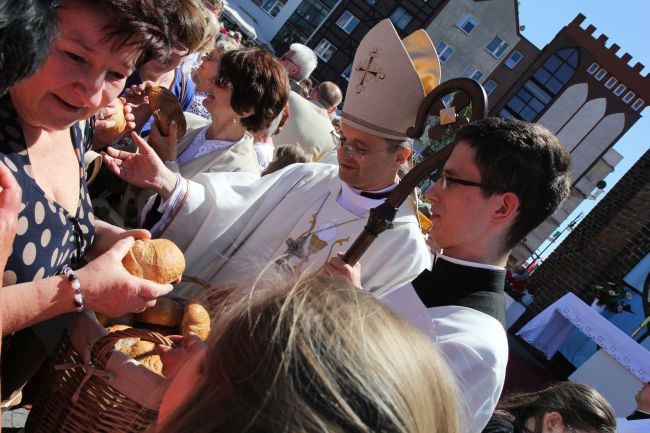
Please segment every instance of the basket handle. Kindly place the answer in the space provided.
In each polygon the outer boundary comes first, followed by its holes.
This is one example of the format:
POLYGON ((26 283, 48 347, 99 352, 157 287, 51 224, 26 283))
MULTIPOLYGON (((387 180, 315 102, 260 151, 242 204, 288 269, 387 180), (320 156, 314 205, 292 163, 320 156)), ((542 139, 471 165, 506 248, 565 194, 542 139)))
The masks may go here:
POLYGON ((170 339, 157 332, 141 329, 130 328, 113 332, 97 340, 93 348, 93 358, 99 362, 105 364, 113 351, 114 347, 118 340, 125 338, 138 338, 142 340, 171 347, 173 343, 170 339))

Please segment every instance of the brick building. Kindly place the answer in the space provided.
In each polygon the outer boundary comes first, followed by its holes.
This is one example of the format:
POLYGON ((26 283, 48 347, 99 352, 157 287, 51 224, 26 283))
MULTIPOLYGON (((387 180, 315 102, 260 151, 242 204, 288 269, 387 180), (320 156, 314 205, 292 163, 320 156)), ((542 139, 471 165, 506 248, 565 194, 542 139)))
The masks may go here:
POLYGON ((530 256, 557 228, 581 202, 596 190, 596 184, 611 172, 622 157, 612 147, 638 119, 650 98, 650 76, 640 74, 645 65, 638 63, 630 67, 631 55, 626 53, 619 57, 619 45, 613 44, 606 48, 608 37, 603 34, 596 39, 593 35, 596 29, 593 25, 582 28, 585 17, 580 13, 570 24, 563 28, 547 46, 540 51, 523 39, 512 52, 520 54, 516 63, 509 55, 488 78, 496 87, 490 98, 490 115, 513 118, 540 123, 556 134, 571 152, 573 186, 570 197, 560 209, 535 230, 513 250, 511 262, 520 263, 530 256))
POLYGON ((591 285, 617 278, 622 278, 643 259, 650 253, 650 149, 639 160, 569 235, 533 274, 528 286, 535 294, 535 302, 529 306, 528 310, 512 328, 515 332, 542 310, 568 292, 573 292, 589 304, 594 299, 587 292, 591 285))

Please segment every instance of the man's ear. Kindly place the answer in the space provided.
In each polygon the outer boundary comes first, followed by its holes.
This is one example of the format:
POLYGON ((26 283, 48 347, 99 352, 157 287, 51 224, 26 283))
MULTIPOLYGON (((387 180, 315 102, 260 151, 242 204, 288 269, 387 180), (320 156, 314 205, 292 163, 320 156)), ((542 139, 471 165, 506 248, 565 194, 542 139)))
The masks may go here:
POLYGON ((552 411, 545 414, 542 419, 542 433, 561 433, 565 429, 565 425, 561 414, 555 411, 552 411))
POLYGON ((395 152, 395 161, 399 163, 401 165, 405 163, 408 159, 411 154, 411 149, 409 148, 401 148, 399 151, 395 152))
POLYGON ((496 212, 494 212, 493 217, 497 222, 506 222, 510 221, 514 219, 518 211, 520 206, 520 202, 518 196, 513 192, 508 192, 504 193, 495 195, 498 199, 496 212))

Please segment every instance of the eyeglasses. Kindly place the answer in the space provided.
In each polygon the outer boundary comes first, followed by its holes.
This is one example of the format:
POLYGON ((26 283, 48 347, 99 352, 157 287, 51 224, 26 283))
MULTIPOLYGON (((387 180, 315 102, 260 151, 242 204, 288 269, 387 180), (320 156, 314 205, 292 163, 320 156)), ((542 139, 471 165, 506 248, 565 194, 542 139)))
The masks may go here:
POLYGON ((350 144, 345 143, 345 138, 339 135, 335 131, 331 131, 330 133, 335 146, 340 149, 341 149, 349 156, 354 156, 358 157, 363 160, 364 156, 370 154, 378 153, 387 151, 392 150, 392 148, 388 148, 375 151, 370 151, 364 150, 350 144))
POLYGON ((467 186, 471 186, 485 188, 489 188, 498 189, 493 186, 473 181, 457 178, 451 177, 443 173, 440 178, 442 190, 447 190, 450 184, 457 184, 467 186))
POLYGON ((281 58, 282 61, 287 61, 294 65, 294 66, 298 66, 291 58, 285 55, 284 54, 281 58))
POLYGON ((217 61, 217 55, 212 52, 208 52, 210 53, 203 54, 201 58, 203 62, 208 61, 213 62, 217 61))

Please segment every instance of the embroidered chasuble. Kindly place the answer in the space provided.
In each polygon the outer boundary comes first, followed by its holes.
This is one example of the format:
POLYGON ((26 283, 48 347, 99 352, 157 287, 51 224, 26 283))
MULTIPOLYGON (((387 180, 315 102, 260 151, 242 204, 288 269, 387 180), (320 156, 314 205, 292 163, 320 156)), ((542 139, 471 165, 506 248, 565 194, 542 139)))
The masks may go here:
MULTIPOLYGON (((163 232, 162 237, 172 240, 184 251, 187 267, 184 274, 199 277, 214 284, 242 281, 258 274, 262 266, 289 266, 298 271, 317 272, 330 257, 348 249, 366 224, 367 212, 361 216, 345 209, 337 201, 342 189, 337 167, 325 164, 310 163, 293 165, 258 180, 244 173, 213 173, 197 175, 189 182, 184 204, 163 232)), ((430 255, 420 231, 412 204, 407 201, 398 211, 393 228, 382 233, 360 260, 362 272, 361 278, 364 289, 379 294, 412 280, 430 264, 430 255)), ((197 286, 190 284, 182 284, 173 290, 174 295, 185 298, 197 295, 197 286)), ((373 207, 380 204, 383 200, 373 200, 373 207)))

